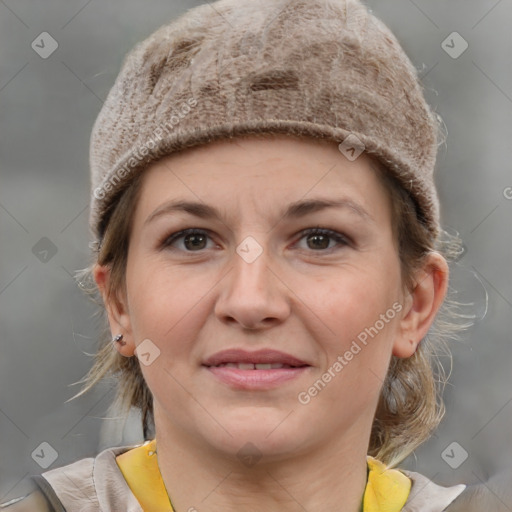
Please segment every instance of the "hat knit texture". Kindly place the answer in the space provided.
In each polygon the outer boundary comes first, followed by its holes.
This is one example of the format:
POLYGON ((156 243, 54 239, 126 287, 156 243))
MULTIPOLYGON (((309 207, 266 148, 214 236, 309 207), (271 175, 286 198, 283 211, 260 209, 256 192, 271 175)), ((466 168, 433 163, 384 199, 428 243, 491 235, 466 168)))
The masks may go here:
POLYGON ((156 160, 179 150, 216 140, 262 132, 319 138, 354 148, 343 154, 350 156, 362 149, 382 162, 414 199, 419 218, 435 238, 439 233, 439 203, 433 177, 439 140, 439 118, 426 104, 416 70, 389 29, 357 0, 220 0, 191 9, 179 18, 159 29, 129 53, 95 123, 91 137, 90 156, 92 189, 90 211, 91 233, 100 241, 113 208, 131 179, 156 160))

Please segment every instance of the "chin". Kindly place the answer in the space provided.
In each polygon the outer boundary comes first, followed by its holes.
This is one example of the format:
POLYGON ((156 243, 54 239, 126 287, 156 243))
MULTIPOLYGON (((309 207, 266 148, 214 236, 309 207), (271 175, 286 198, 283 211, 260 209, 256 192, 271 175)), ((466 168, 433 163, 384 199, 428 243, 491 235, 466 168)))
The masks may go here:
POLYGON ((309 444, 308 439, 315 434, 304 432, 304 421, 301 425, 296 425, 289 411, 275 411, 271 414, 256 411, 252 408, 245 421, 230 421, 224 416, 222 424, 225 429, 216 429, 214 436, 209 435, 207 440, 212 446, 226 454, 242 457, 246 455, 262 456, 276 458, 282 457, 292 453, 296 454, 300 447, 309 444))

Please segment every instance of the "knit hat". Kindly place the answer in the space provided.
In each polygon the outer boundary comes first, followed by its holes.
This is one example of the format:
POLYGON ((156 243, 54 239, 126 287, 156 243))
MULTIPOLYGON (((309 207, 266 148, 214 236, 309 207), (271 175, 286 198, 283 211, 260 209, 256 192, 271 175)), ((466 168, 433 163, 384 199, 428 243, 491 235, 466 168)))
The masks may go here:
POLYGON ((265 132, 314 137, 338 143, 340 151, 349 159, 355 159, 363 150, 381 161, 413 198, 418 216, 435 238, 439 233, 439 204, 433 177, 438 143, 439 119, 426 104, 416 70, 389 29, 357 0, 221 0, 192 9, 176 20, 162 27, 129 53, 95 123, 91 137, 90 156, 92 186, 90 225, 93 234, 100 242, 113 207, 132 178, 154 161, 179 150, 220 139, 265 132))

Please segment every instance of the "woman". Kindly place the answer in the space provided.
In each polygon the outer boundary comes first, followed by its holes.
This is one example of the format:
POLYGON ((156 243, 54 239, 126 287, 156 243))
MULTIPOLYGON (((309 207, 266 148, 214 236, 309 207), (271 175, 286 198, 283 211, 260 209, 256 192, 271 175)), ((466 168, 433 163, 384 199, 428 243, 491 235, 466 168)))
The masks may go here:
POLYGON ((445 489, 416 473, 392 469, 433 433, 443 414, 434 355, 447 332, 441 331, 432 339, 427 336, 446 299, 450 252, 441 244, 439 206, 433 175, 440 134, 439 119, 426 104, 415 70, 392 33, 356 0, 221 1, 196 8, 151 36, 130 53, 95 125, 91 142, 91 228, 98 246, 90 272, 108 313, 109 339, 98 354, 84 391, 111 372, 118 377, 120 403, 141 408, 147 444, 114 448, 35 478, 39 490, 9 506, 8 510, 128 511, 261 510, 411 511, 437 512, 467 497, 464 484, 445 489))

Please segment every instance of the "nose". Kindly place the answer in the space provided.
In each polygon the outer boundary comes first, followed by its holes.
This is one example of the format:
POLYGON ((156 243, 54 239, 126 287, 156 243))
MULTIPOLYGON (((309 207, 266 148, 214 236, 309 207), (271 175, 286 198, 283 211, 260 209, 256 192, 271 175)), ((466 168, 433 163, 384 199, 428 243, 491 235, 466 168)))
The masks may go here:
POLYGON ((263 251, 254 261, 250 262, 235 252, 232 258, 232 267, 220 284, 221 288, 215 307, 215 313, 222 322, 240 326, 244 329, 267 329, 284 321, 290 315, 290 303, 288 289, 283 282, 275 268, 269 268, 271 263, 267 250, 263 251))

